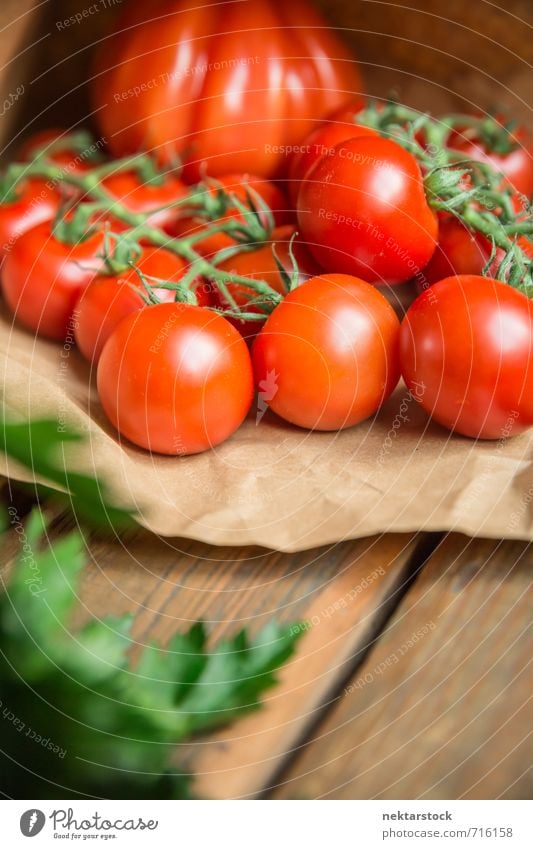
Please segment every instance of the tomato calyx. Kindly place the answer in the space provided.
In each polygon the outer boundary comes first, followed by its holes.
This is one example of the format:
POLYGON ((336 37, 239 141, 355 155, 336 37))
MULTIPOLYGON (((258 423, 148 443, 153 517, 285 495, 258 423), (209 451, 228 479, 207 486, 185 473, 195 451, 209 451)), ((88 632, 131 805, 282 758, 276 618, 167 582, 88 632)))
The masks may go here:
POLYGON ((450 137, 459 127, 463 136, 473 134, 492 152, 505 154, 515 150, 518 144, 512 133, 513 125, 504 123, 492 117, 451 114, 437 119, 428 114, 422 114, 392 101, 384 104, 372 103, 353 117, 354 122, 370 127, 386 138, 393 140, 414 155, 424 174, 424 187, 428 203, 435 211, 452 214, 473 233, 483 235, 496 248, 503 250, 503 258, 497 272, 498 278, 533 298, 533 263, 519 236, 533 236, 533 215, 517 212, 513 203, 516 193, 511 185, 491 162, 466 157, 464 152, 450 146, 450 137))

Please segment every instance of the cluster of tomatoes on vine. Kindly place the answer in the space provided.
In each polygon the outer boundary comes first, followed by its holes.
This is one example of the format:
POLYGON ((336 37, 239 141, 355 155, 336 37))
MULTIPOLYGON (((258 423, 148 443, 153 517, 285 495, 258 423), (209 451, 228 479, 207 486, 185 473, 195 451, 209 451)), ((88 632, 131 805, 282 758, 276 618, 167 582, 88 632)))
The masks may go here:
POLYGON ((276 181, 235 173, 186 186, 176 169, 161 170, 147 153, 116 160, 86 154, 95 147, 84 135, 52 131, 32 137, 5 172, 0 213, 1 284, 5 302, 18 321, 38 334, 60 342, 73 333, 81 353, 94 367, 103 410, 120 434, 143 448, 166 454, 194 454, 225 441, 243 423, 257 391, 276 414, 295 426, 316 430, 340 430, 374 416, 402 378, 431 418, 449 429, 474 438, 500 438, 533 425, 532 304, 533 227, 527 202, 533 191, 533 161, 522 131, 511 133, 499 121, 473 116, 423 117, 397 104, 370 105, 357 102, 335 113, 293 150, 284 172, 276 181), (414 280, 421 292, 401 318, 393 308, 395 286, 414 280))

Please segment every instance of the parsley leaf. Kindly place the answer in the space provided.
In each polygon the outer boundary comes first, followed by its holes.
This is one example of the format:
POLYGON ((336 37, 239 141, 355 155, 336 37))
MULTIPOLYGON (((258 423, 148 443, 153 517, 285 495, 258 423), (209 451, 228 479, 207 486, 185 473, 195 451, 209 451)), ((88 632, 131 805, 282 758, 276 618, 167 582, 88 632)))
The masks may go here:
POLYGON ((0 601, 0 714, 2 741, 3 793, 18 798, 108 797, 113 798, 185 798, 191 794, 190 777, 170 768, 172 745, 189 739, 192 735, 215 729, 260 706, 263 692, 275 685, 277 670, 292 654, 301 629, 272 623, 252 638, 243 630, 210 648, 204 624, 196 623, 187 632, 175 634, 165 649, 154 644, 144 648, 135 667, 130 663, 132 617, 92 619, 74 633, 68 624, 77 599, 80 572, 85 560, 85 543, 78 530, 56 540, 49 537, 43 514, 36 508, 18 530, 22 546, 0 601))
POLYGON ((50 490, 54 484, 59 488, 68 504, 76 515, 99 527, 110 525, 114 528, 121 528, 131 523, 131 511, 114 506, 109 503, 107 491, 100 481, 89 475, 68 470, 63 452, 66 444, 80 441, 83 437, 78 432, 66 425, 61 425, 55 420, 42 419, 16 423, 3 421, 0 430, 0 450, 39 476, 45 478, 51 485, 45 489, 50 490))

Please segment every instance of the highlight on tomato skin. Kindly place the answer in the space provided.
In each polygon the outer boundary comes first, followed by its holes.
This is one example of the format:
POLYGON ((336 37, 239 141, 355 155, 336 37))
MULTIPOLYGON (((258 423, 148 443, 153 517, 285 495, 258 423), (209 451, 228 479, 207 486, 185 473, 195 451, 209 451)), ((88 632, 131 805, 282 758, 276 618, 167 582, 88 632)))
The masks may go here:
POLYGON ((62 242, 54 235, 51 222, 44 222, 22 234, 15 243, 3 262, 1 280, 2 292, 8 306, 17 319, 26 327, 47 338, 62 342, 69 332, 73 332, 72 318, 79 298, 103 264, 104 234, 98 231, 74 245, 62 242))
POLYGON ((428 264, 436 248, 438 233, 437 217, 427 201, 421 169, 414 156, 394 141, 382 137, 362 136, 342 142, 334 148, 332 153, 316 162, 301 184, 297 206, 298 222, 302 235, 319 263, 326 271, 353 275, 376 285, 395 285, 409 280, 428 264))
POLYGON ((3 201, 0 205, 0 264, 11 251, 18 238, 24 233, 42 223, 51 221, 57 213, 61 202, 61 198, 58 191, 44 180, 30 178, 24 180, 16 192, 15 199, 8 201, 3 201))
POLYGON ((254 389, 252 367, 247 346, 240 334, 222 316, 201 307, 180 303, 167 303, 148 307, 124 318, 110 335, 103 349, 97 368, 97 387, 102 406, 108 418, 121 435, 140 447, 153 452, 170 455, 195 454, 214 447, 230 437, 245 419, 252 402, 254 389))
POLYGON ((533 424, 533 305, 530 299, 507 284, 481 276, 463 275, 442 280, 422 293, 409 308, 402 323, 400 334, 400 358, 403 378, 426 413, 443 426, 464 436, 483 439, 501 439, 521 433, 533 424))
POLYGON ((376 287, 349 275, 329 274, 312 278, 291 292, 272 313, 256 338, 252 348, 252 358, 256 383, 259 393, 269 391, 267 401, 272 411, 290 423, 309 429, 338 430, 350 427, 372 416, 393 391, 399 379, 398 343, 400 323, 393 309, 376 287))
POLYGON ((285 147, 300 143, 320 119, 352 98, 352 93, 363 91, 359 70, 351 52, 307 0, 292 0, 288 3, 265 0, 190 3, 183 0, 153 0, 149 3, 130 3, 99 51, 93 76, 92 97, 96 118, 114 156, 152 149, 164 163, 182 154, 187 182, 195 183, 206 173, 213 177, 249 170, 263 177, 279 176, 287 166, 285 147))

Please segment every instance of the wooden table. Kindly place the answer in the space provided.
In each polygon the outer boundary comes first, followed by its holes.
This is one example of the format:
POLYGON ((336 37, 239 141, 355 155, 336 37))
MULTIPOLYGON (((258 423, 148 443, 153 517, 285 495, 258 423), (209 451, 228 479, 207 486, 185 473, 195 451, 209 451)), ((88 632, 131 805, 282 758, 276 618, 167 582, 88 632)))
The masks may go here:
POLYGON ((467 539, 459 535, 390 535, 343 543, 296 554, 282 554, 257 548, 215 548, 191 541, 159 539, 137 530, 119 542, 94 539, 88 542, 88 562, 83 579, 79 617, 131 611, 135 613, 134 637, 142 644, 155 638, 164 643, 173 632, 202 617, 208 624, 214 638, 243 626, 258 628, 273 616, 284 621, 309 621, 295 657, 284 669, 279 686, 267 693, 265 709, 216 734, 181 748, 176 757, 197 774, 195 793, 208 798, 272 797, 277 798, 530 798, 532 787, 528 776, 531 679, 528 675, 532 646, 527 605, 532 559, 527 543, 467 539))

